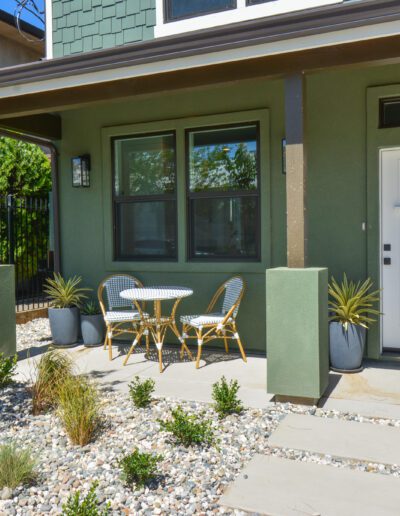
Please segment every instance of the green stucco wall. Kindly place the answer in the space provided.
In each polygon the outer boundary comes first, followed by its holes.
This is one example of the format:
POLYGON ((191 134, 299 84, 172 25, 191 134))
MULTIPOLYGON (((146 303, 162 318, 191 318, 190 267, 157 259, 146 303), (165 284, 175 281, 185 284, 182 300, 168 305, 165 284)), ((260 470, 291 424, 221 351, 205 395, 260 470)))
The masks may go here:
POLYGON ((72 54, 123 45, 129 43, 151 39, 154 37, 154 26, 156 22, 155 0, 53 0, 53 48, 54 58, 72 54))
POLYGON ((0 353, 4 353, 7 357, 16 353, 16 326, 15 303, 15 289, 14 266, 10 265, 0 265, 0 326, 1 330, 0 335, 0 353))
MULTIPOLYGON (((196 294, 182 303, 182 311, 193 312, 204 309, 215 288, 231 274, 242 273, 249 285, 238 320, 246 349, 264 351, 266 343, 265 306, 265 268, 286 266, 286 228, 285 177, 282 173, 281 139, 285 136, 283 82, 257 79, 223 85, 144 96, 62 112, 63 140, 60 144, 60 165, 62 266, 65 274, 82 274, 86 283, 95 287, 103 276, 116 270, 124 270, 135 274, 146 283, 180 284, 193 287, 196 294), (104 229, 110 225, 111 172, 106 159, 108 148, 104 148, 104 128, 156 122, 247 111, 269 110, 269 137, 262 143, 266 155, 262 165, 263 203, 262 237, 264 250, 262 262, 258 264, 187 264, 184 258, 186 213, 184 189, 184 163, 178 163, 178 201, 180 232, 180 261, 176 264, 109 263, 106 250, 111 241, 110 231, 104 229), (72 189, 70 157, 90 152, 92 160, 91 185, 90 189, 72 189)), ((400 83, 400 66, 383 66, 372 68, 323 72, 309 76, 307 81, 308 105, 307 127, 309 266, 328 267, 330 275, 340 276, 345 272, 354 279, 363 278, 377 268, 379 251, 375 246, 368 251, 368 242, 373 242, 379 231, 379 220, 368 220, 368 230, 363 232, 362 223, 367 222, 368 208, 379 203, 379 193, 376 188, 367 188, 367 91, 370 86, 400 83)), ((368 339, 368 354, 372 357, 379 357, 379 332, 376 324, 368 339)), ((378 176, 377 163, 373 162, 369 175, 378 176)))

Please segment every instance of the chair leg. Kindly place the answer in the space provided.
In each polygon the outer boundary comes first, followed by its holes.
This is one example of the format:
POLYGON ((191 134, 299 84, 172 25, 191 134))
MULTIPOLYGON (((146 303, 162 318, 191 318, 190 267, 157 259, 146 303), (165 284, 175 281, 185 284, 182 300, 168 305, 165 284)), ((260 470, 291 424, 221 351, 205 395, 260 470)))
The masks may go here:
POLYGON ((147 329, 146 336, 146 355, 148 355, 150 351, 150 346, 149 333, 147 329))
POLYGON ((163 372, 163 368, 162 353, 162 349, 159 349, 158 351, 159 365, 159 370, 161 374, 163 372))
POLYGON ((112 361, 112 337, 108 336, 108 348, 109 356, 109 360, 112 361))
POLYGON ((106 326, 106 331, 104 343, 103 349, 106 350, 107 348, 108 340, 108 336, 109 328, 110 327, 106 326))
POLYGON ((200 366, 200 362, 202 350, 203 341, 202 337, 202 333, 201 330, 197 333, 198 339, 198 350, 196 362, 196 368, 197 370, 200 366))
POLYGON ((237 331, 236 326, 235 329, 235 335, 234 335, 237 341, 238 345, 242 358, 245 363, 247 363, 247 358, 244 351, 239 334, 237 331))
POLYGON ((226 353, 230 353, 229 352, 228 340, 226 336, 224 334, 224 341, 225 349, 226 353))
POLYGON ((144 331, 145 330, 141 329, 136 336, 128 353, 123 363, 124 367, 126 365, 138 342, 139 342, 142 335, 144 331))

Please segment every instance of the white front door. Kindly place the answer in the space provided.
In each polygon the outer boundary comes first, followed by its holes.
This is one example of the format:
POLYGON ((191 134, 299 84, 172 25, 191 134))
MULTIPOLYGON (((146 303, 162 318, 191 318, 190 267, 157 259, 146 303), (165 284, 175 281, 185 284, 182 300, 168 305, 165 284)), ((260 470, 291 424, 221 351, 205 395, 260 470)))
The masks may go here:
POLYGON ((400 148, 380 150, 381 202, 381 236, 380 240, 381 250, 381 272, 382 300, 381 309, 383 313, 382 322, 382 348, 400 350, 400 148))

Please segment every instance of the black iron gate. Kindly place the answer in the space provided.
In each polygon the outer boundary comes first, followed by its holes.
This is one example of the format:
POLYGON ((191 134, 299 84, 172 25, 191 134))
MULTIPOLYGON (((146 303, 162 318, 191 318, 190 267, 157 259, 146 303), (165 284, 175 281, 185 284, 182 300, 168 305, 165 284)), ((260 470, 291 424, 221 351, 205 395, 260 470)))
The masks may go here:
POLYGON ((48 195, 39 197, 21 197, 17 198, 12 195, 0 197, 0 264, 15 264, 16 294, 17 310, 20 311, 47 306, 46 296, 43 291, 43 283, 53 270, 52 255, 50 251, 50 204, 48 195))

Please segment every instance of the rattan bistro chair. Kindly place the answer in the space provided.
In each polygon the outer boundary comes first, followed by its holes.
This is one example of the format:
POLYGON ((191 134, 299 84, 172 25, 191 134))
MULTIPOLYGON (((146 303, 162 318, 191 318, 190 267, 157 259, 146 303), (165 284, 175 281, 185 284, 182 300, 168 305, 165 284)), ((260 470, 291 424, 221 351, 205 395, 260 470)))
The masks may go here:
MULTIPOLYGON (((236 325, 236 319, 245 288, 244 280, 241 277, 237 276, 228 280, 217 290, 208 307, 205 314, 197 315, 183 315, 180 319, 182 323, 182 336, 184 340, 189 339, 197 339, 198 349, 196 364, 196 368, 199 368, 203 344, 215 339, 224 339, 225 349, 229 353, 228 340, 236 340, 243 360, 247 363, 247 360, 236 325), (214 307, 223 295, 222 305, 220 311, 214 311, 214 307)), ((181 357, 183 354, 183 347, 181 350, 181 357)))
MULTIPOLYGON (((141 317, 138 311, 133 308, 126 299, 121 298, 120 293, 124 290, 143 287, 142 283, 136 278, 132 276, 123 274, 117 274, 105 278, 98 287, 98 299, 107 329, 104 345, 105 350, 108 345, 109 355, 109 359, 112 360, 112 339, 122 334, 127 333, 137 335, 140 329, 141 317)), ((149 352, 149 337, 146 331, 146 351, 149 352)))

